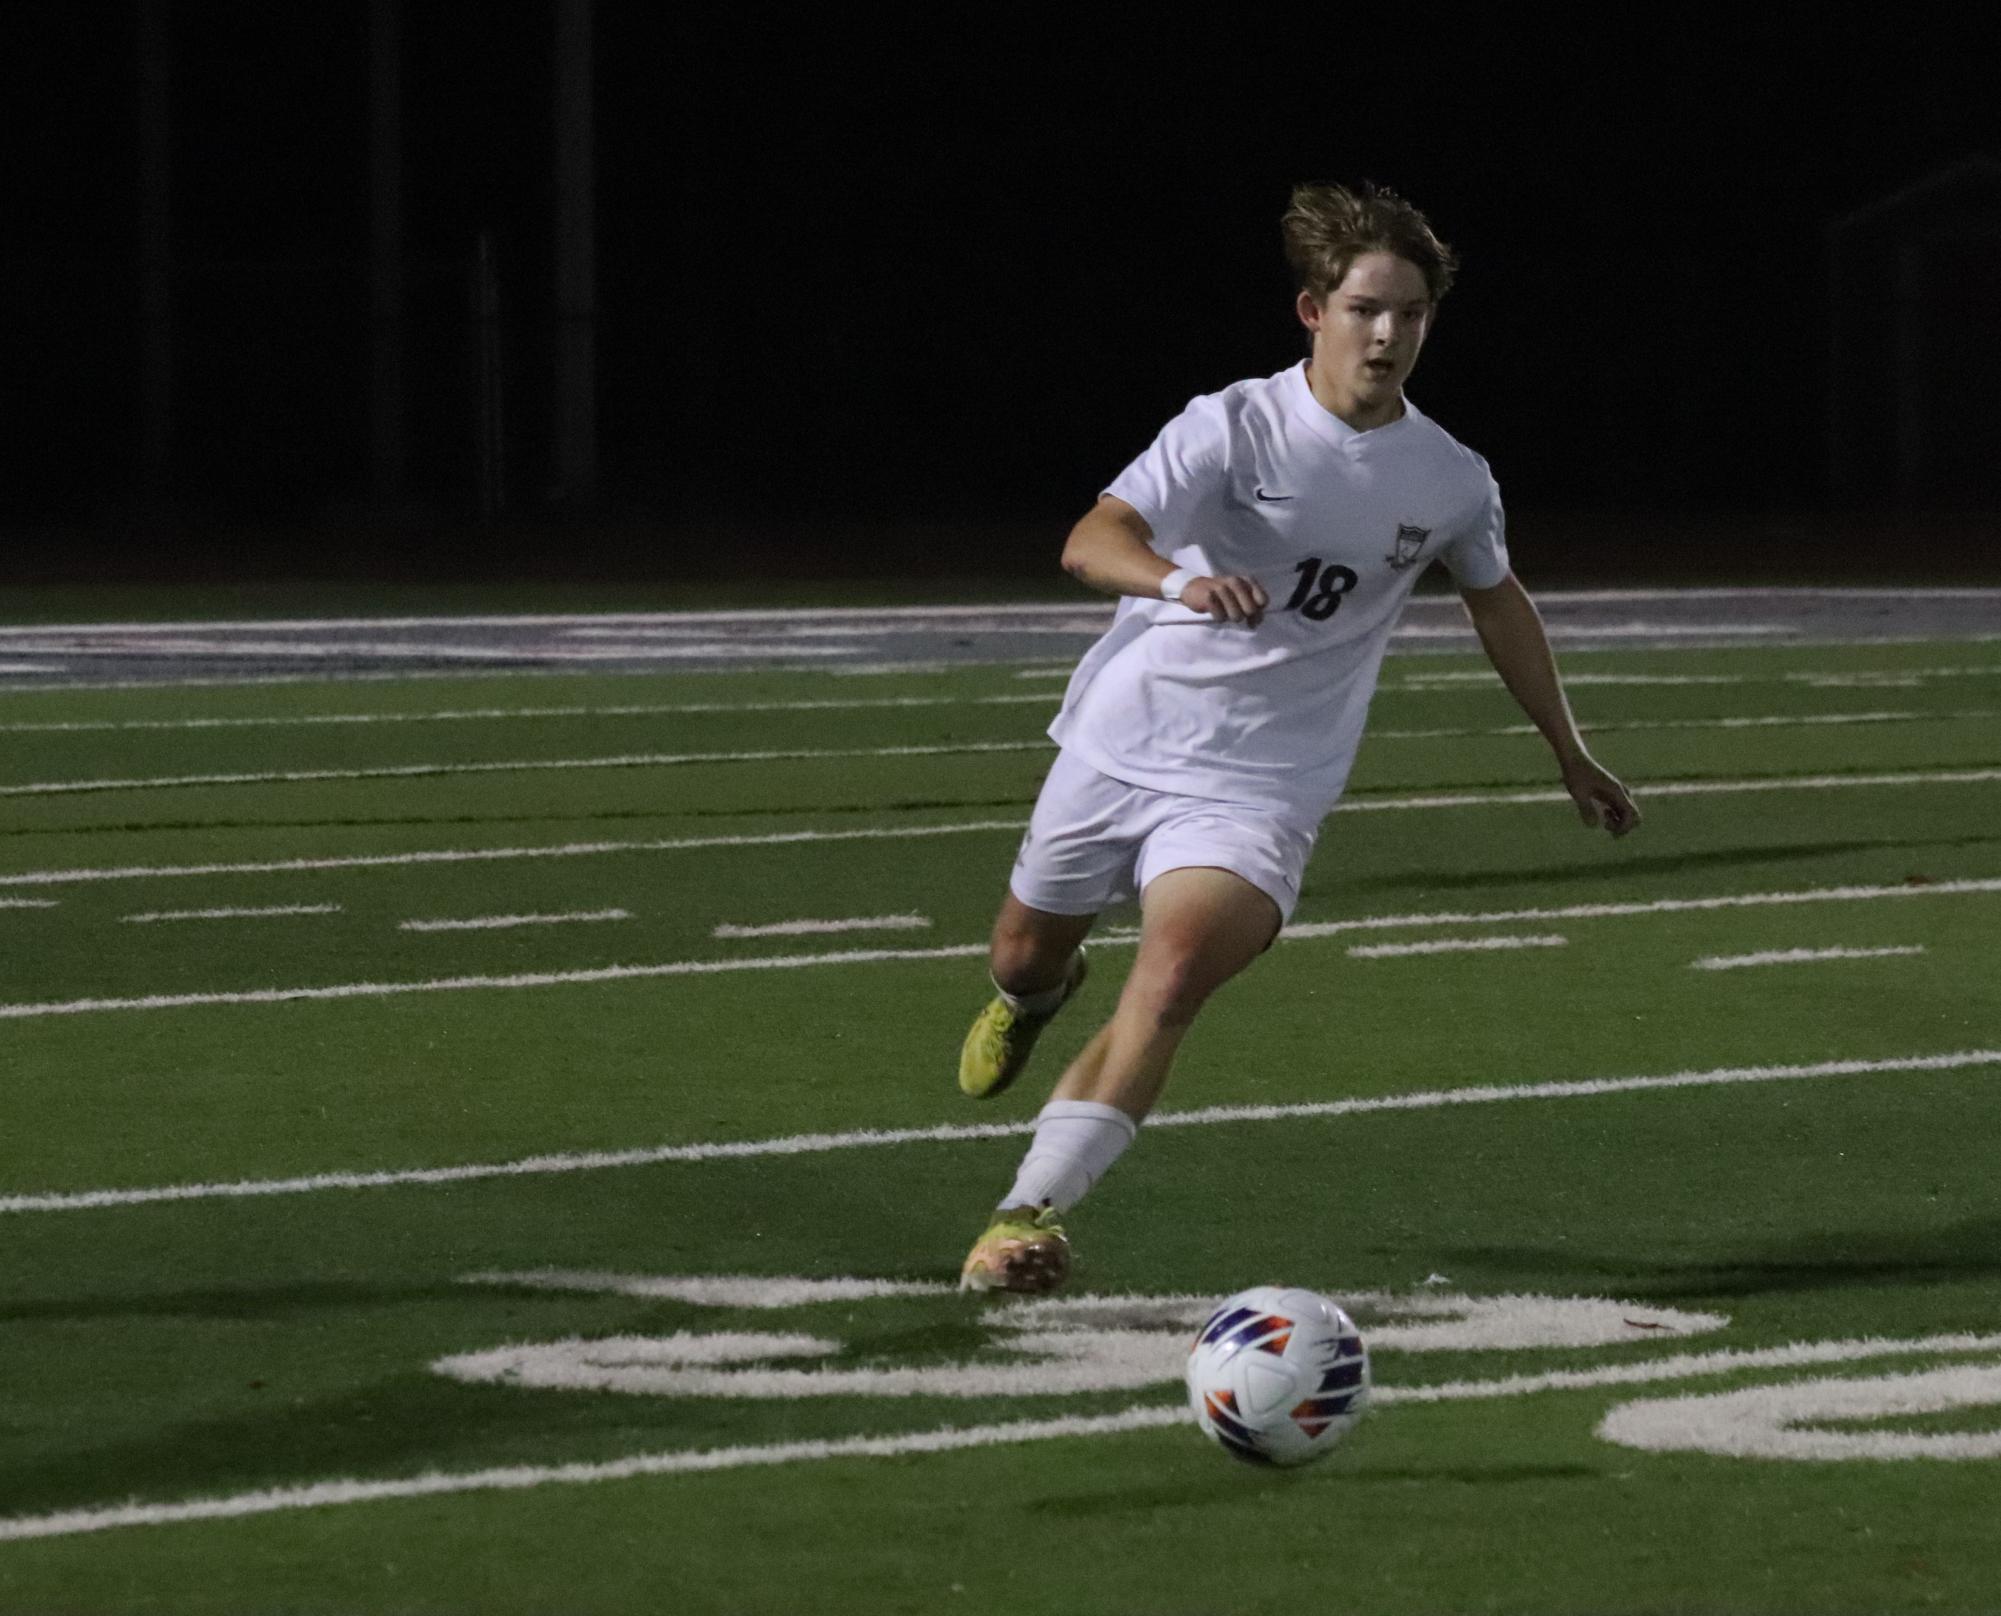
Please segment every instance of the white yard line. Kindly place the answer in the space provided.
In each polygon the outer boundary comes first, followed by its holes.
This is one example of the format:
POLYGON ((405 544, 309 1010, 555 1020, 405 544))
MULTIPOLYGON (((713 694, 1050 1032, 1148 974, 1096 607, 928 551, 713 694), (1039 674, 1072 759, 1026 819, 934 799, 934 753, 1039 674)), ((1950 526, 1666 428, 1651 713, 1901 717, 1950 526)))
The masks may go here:
POLYGON ((1566 946, 1567 939, 1559 935, 1534 935, 1435 940, 1398 944, 1362 945, 1349 948, 1346 952, 1353 959, 1374 959, 1459 952, 1501 951, 1566 946))
POLYGON ((753 661, 780 659, 845 657, 859 655, 861 648, 843 645, 803 645, 778 639, 748 641, 617 644, 606 644, 583 648, 550 646, 539 641, 510 653, 515 659, 536 662, 574 662, 736 660, 753 661))
POLYGON ((758 1465, 949 1452, 1006 1443, 1101 1435, 1182 1424, 1189 1418, 1185 1405, 1178 1403, 1097 1416, 1071 1416, 970 1427, 950 1427, 901 1435, 742 1446, 641 1455, 617 1461, 546 1466, 526 1465, 467 1472, 432 1472, 411 1478, 383 1481, 341 1480, 160 1505, 128 1504, 99 1509, 0 1519, 0 1542, 72 1535, 128 1527, 240 1518, 282 1511, 493 1490, 518 1491, 546 1485, 577 1485, 681 1473, 700 1473, 758 1465))
POLYGON ((1920 955, 1927 951, 1922 945, 1868 948, 1835 947, 1819 949, 1791 949, 1730 956, 1708 956, 1692 962, 1692 968, 1712 971, 1783 964, 1920 955))
MULTIPOLYGON (((1857 600, 1991 600, 2001 605, 2001 588, 1982 586, 1857 586, 1721 586, 1678 588, 1620 588, 1537 591, 1537 597, 1580 603, 1695 599, 1764 600, 1850 599, 1857 600)), ((1456 595, 1418 597, 1458 605, 1456 595)))
MULTIPOLYGON (((1680 624, 1638 621, 1594 624, 1568 622, 1556 617, 1547 617, 1544 624, 1546 635, 1552 642, 1573 639, 1613 639, 1638 641, 1699 638, 1708 641, 1765 640, 1804 634, 1803 628, 1791 624, 1694 621, 1680 624)), ((1392 632, 1393 640, 1462 640, 1477 644, 1477 634, 1469 620, 1445 624, 1400 623, 1392 632)), ((1182 626, 1177 620, 1167 626, 1182 626)))
MULTIPOLYGON (((305 685, 410 684, 487 682, 498 679, 562 681, 607 676, 607 670, 578 666, 555 667, 414 669, 345 671, 169 678, 80 679, 29 685, 0 685, 0 697, 32 697, 52 693, 92 693, 132 691, 231 690, 305 685)), ((843 668, 812 668, 810 672, 851 671, 843 668)))
MULTIPOLYGON (((791 970, 897 962, 918 963, 985 955, 986 943, 929 948, 876 949, 623 965, 561 971, 463 975, 433 979, 80 999, 31 1003, 0 1003, 0 1021, 96 1014, 154 1012, 195 1008, 383 998, 458 991, 504 991, 758 971, 791 970)), ((2001 879, 1865 888, 1808 889, 1805 893, 1760 893, 1624 904, 1583 904, 1549 909, 1380 916, 1288 926, 1277 940, 1288 942, 1312 940, 1354 931, 1432 925, 1487 924, 1505 920, 1589 919, 1826 901, 1863 901, 1882 898, 1986 893, 2001 890, 2001 879)), ((1101 946, 1129 945, 1137 940, 1137 933, 1113 932, 1096 939, 1101 946)))
POLYGON ((928 950, 876 950, 769 956, 751 959, 688 961, 632 966, 615 966, 565 971, 463 976, 399 982, 354 982, 322 986, 101 998, 0 1005, 0 1021, 122 1012, 151 1012, 206 1007, 370 999, 477 990, 515 990, 733 973, 741 971, 803 969, 823 965, 915 961, 986 954, 986 943, 928 950))
POLYGON ((123 658, 162 655, 208 659, 281 659, 342 661, 360 657, 406 657, 423 660, 491 664, 557 661, 588 663, 642 659, 797 657, 827 658, 856 655, 856 648, 842 645, 794 645, 779 641, 747 643, 739 639, 709 643, 554 646, 538 640, 514 645, 402 641, 200 640, 166 633, 130 636, 111 643, 65 643, 49 634, 22 647, 32 654, 70 658, 123 658))
POLYGON ((443 762, 350 769, 292 770, 39 782, 0 786, 0 797, 87 794, 150 789, 445 777, 471 774, 671 767, 702 764, 999 753, 1054 749, 1055 742, 1038 739, 1023 741, 859 748, 623 754, 586 758, 501 760, 469 763, 443 762))
POLYGON ((704 702, 451 709, 429 712, 352 712, 324 714, 129 720, 0 723, 0 733, 44 733, 211 730, 224 729, 563 719, 586 719, 777 712, 851 711, 994 705, 1045 705, 1058 699, 1052 692, 968 697, 913 696, 843 700, 704 702))
MULTIPOLYGON (((249 632, 279 635, 335 631, 452 628, 562 628, 600 626, 704 626, 772 624, 786 627, 800 620, 801 607, 711 611, 380 616, 325 618, 76 623, 0 626, 0 640, 56 633, 135 633, 139 634, 249 632)), ((1077 614, 1089 608, 1074 599, 1064 602, 882 607, 812 607, 810 616, 821 622, 903 621, 933 617, 954 620, 1077 614)), ((1108 620, 1114 608, 1107 601, 1101 610, 1108 620)))
POLYGON ((1920 883, 1857 885, 1725 894, 1689 898, 1586 903, 1557 906, 1479 911, 1423 911, 1296 924, 1285 927, 1280 940, 1323 938, 1357 931, 1425 926, 1612 918, 1830 902, 1860 902, 1933 895, 1976 895, 2001 893, 2001 877, 1920 883))
POLYGON ((933 922, 920 914, 901 915, 825 920, 798 920, 753 926, 726 924, 717 925, 710 935, 718 939, 742 939, 769 936, 801 935, 870 930, 905 930, 928 929, 933 922))
MULTIPOLYGON (((844 701, 826 700, 609 705, 241 717, 0 723, 0 733, 75 733, 181 731, 467 722, 717 715, 793 712, 835 712, 1015 705, 1049 706, 1061 698, 1054 692, 964 697, 893 697, 844 701)), ((1766 714, 1680 719, 1587 722, 1579 725, 1586 734, 1662 730, 1812 727, 1935 721, 1983 721, 2001 718, 2001 711, 1900 709, 1828 714, 1766 714)), ((1528 723, 1499 726, 1369 730, 1371 739, 1423 739, 1531 735, 1537 732, 1528 723)))
MULTIPOLYGON (((1778 675, 1763 676, 1718 674, 1699 675, 1595 674, 1566 671, 1563 677, 1565 685, 1614 683, 1619 684, 1685 686, 1728 686, 1754 682, 1772 682, 1784 676, 1778 675)), ((1434 687, 1446 687, 1500 685, 1499 675, 1491 668, 1469 670, 1443 670, 1431 673, 1415 672, 1404 674, 1396 684, 1385 680, 1379 688, 1413 690, 1434 687)))
MULTIPOLYGON (((77 623, 0 626, 0 640, 56 633, 125 633, 148 634, 230 632, 292 634, 326 631, 490 627, 692 626, 734 624, 794 625, 802 615, 798 607, 714 611, 396 616, 329 618, 77 623)), ((1941 600, 2001 602, 2001 588, 1861 588, 1772 586, 1737 588, 1594 590, 1537 590, 1537 601, 1548 604, 1700 600, 1941 600)), ((813 607, 810 616, 819 623, 901 621, 930 618, 958 620, 998 617, 1074 616, 1090 609, 1074 599, 1063 601, 969 605, 813 607)), ((1413 595, 1412 607, 1462 609, 1456 594, 1413 595)), ((1108 602, 1100 609, 1107 619, 1114 608, 1108 602)))
MULTIPOLYGON (((1640 782, 1635 793, 1643 803, 1668 797, 1880 787, 1903 785, 1980 784, 2001 781, 2001 769, 1972 769, 1865 775, 1784 776, 1760 779, 1640 782)), ((1511 792, 1449 793, 1420 796, 1348 798, 1338 804, 1335 812, 1365 812, 1569 802, 1568 794, 1559 790, 1530 790, 1511 792)))
MULTIPOLYGON (((1105 630, 1109 618, 1103 614, 1073 612, 1048 624, 1027 621, 979 622, 970 620, 954 622, 949 630, 954 636, 995 635, 1023 635, 1096 636, 1105 630)), ((931 634, 936 631, 930 624, 917 622, 813 626, 793 623, 771 631, 787 640, 797 637, 806 639, 867 640, 931 634)), ((712 628, 684 626, 582 627, 563 631, 567 637, 626 641, 647 644, 715 633, 712 628)))
MULTIPOLYGON (((1797 670, 1771 673, 1670 675, 1614 672, 1565 671, 1565 686, 1627 686, 1708 687, 1798 683, 1819 687, 1884 685, 1893 688, 1906 688, 1909 682, 1935 678, 2001 677, 2001 663, 1985 665, 1937 666, 1917 669, 1864 672, 1833 670, 1797 670)), ((1465 685, 1501 687, 1497 674, 1491 669, 1461 671, 1411 672, 1381 683, 1379 689, 1412 692, 1465 685)), ((1024 672, 1016 678, 1041 677, 1024 672)))
MULTIPOLYGON (((547 681, 572 680, 601 671, 580 663, 553 666, 375 670, 165 678, 79 679, 0 686, 0 698, 62 692, 84 692, 234 689, 311 684, 394 684, 503 679, 547 681)), ((1784 674, 1689 676, 1590 674, 1573 664, 1565 683, 1727 685, 1800 681, 1812 685, 1853 685, 1908 688, 1911 677, 1991 677, 2001 673, 2001 664, 1860 674, 1833 670, 1784 674)), ((1812 637, 1788 643, 1787 650, 1920 645, 1983 645, 2001 640, 2001 635, 1877 636, 1864 641, 1812 637)), ((965 671, 975 663, 897 661, 854 664, 834 662, 804 671, 840 678, 864 676, 911 676, 965 671)), ((1023 667, 1027 659, 1016 657, 998 665, 1017 669, 1014 679, 1068 679, 1076 666, 1074 658, 1055 659, 1041 666, 1023 667)), ((1417 683, 1384 680, 1381 690, 1414 693, 1436 690, 1447 675, 1410 675, 1417 683)), ((1418 650, 1394 642, 1389 649, 1400 663, 1462 654, 1454 649, 1418 650)), ((1630 647, 1585 645, 1571 647, 1565 655, 1572 659, 1628 654, 1630 647)), ((1715 647, 1697 644, 1649 648, 1666 652, 1707 650, 1715 647)), ((1490 671, 1456 678, 1499 682, 1490 671)))
POLYGON ((422 933, 506 929, 530 926, 617 921, 631 918, 630 912, 621 907, 591 911, 502 915, 464 918, 410 919, 399 923, 399 930, 422 933))
MULTIPOLYGON (((0 888, 75 884, 112 880, 195 877, 222 874, 294 873, 340 869, 395 868, 430 864, 524 860, 899 839, 1020 831, 1028 822, 1021 817, 930 825, 640 840, 622 840, 481 849, 433 849, 402 853, 176 865, 85 866, 23 871, 0 876, 0 888)), ((1377 809, 1449 807, 1568 802, 1564 792, 1546 792, 1495 797, 1465 796, 1384 799, 1368 805, 1377 809)), ((2001 777, 2001 770, 1872 778, 1848 777, 1799 783, 1806 789, 1833 785, 1984 783, 2001 777)), ((1786 782, 1695 782, 1685 789, 1692 793, 1786 789, 1786 782)), ((1938 883, 1946 890, 1985 890, 1977 884, 1938 883)), ((1663 786, 1643 786, 1642 800, 1668 791, 1663 786)), ((1357 804, 1344 801, 1339 810, 1355 811, 1357 804)))
POLYGON ((54 900, 41 900, 10 898, 0 898, 0 909, 45 909, 57 907, 58 903, 54 900))
POLYGON ((235 907, 142 912, 119 917, 123 923, 140 924, 164 922, 330 914, 341 912, 342 906, 338 904, 235 907))
POLYGON ((36 886, 155 877, 173 878, 220 874, 285 873, 338 869, 395 868, 417 865, 707 850, 721 847, 772 846, 868 840, 899 840, 937 836, 1019 831, 1026 825, 1026 818, 958 822, 934 826, 869 827, 835 831, 798 831, 749 836, 719 836, 570 843, 539 847, 508 847, 484 849, 435 849, 406 853, 203 864, 78 868, 20 872, 0 877, 0 887, 36 886))
MULTIPOLYGON (((1984 709, 1935 711, 1893 710, 1811 715, 1750 715, 1718 718, 1579 722, 1578 729, 1588 735, 1658 731, 1851 726, 1934 721, 1991 721, 2001 717, 2001 711, 1984 709)), ((1417 729, 1370 729, 1367 738, 1381 740, 1404 740, 1530 736, 1539 733, 1531 723, 1491 727, 1444 727, 1417 729)))
MULTIPOLYGON (((0 1214, 33 1214, 185 1201, 202 1201, 431 1185, 683 1163, 821 1154, 915 1144, 989 1140, 1031 1134, 1033 1120, 1015 1122, 822 1133, 757 1139, 662 1145, 601 1152, 550 1154, 504 1162, 373 1172, 337 1172, 290 1178, 88 1190, 0 1196, 0 1214)), ((1940 1054, 1803 1064, 1742 1066, 1668 1074, 1456 1088, 1303 1104, 1226 1106, 1154 1113, 1148 1129, 1319 1119, 1524 1101, 1581 1099, 1611 1095, 1917 1072, 1947 1072, 2001 1065, 2001 1049, 1971 1049, 1940 1054)))

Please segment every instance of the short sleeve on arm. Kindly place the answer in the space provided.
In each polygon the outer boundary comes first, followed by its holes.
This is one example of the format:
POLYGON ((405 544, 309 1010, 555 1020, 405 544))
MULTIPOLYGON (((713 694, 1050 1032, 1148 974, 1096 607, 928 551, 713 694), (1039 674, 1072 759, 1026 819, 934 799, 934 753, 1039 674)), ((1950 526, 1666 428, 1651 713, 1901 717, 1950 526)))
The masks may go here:
POLYGON ((1488 474, 1485 498, 1464 530, 1448 544, 1440 555, 1456 584, 1463 588, 1490 589, 1505 581, 1511 569, 1505 538, 1505 516, 1497 483, 1488 474))
POLYGON ((1222 489, 1226 470, 1228 427, 1226 414, 1215 398, 1206 396, 1195 399, 1160 431, 1151 446, 1132 462, 1103 491, 1132 505, 1149 524, 1157 549, 1166 553, 1189 541, 1198 511, 1222 489))

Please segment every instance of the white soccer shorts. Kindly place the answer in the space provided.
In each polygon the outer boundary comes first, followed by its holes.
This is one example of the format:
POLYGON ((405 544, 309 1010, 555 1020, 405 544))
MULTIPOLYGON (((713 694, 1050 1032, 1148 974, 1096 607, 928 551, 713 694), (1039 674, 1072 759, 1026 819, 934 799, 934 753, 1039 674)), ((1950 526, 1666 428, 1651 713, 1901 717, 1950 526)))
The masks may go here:
POLYGON ((1096 914, 1116 903, 1137 897, 1156 876, 1176 868, 1215 867, 1233 872, 1272 898, 1285 922, 1291 917, 1317 833, 1269 808, 1156 791, 1110 778, 1066 752, 1060 752, 1044 783, 1010 879, 1013 895, 1032 908, 1065 915, 1096 914))

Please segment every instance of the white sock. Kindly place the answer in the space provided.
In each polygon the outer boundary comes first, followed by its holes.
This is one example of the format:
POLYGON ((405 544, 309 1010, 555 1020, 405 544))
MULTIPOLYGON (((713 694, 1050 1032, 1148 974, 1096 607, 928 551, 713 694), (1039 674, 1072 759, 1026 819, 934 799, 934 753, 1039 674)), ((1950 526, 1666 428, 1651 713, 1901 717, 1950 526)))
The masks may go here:
POLYGON ((1098 1181, 1135 1138, 1138 1124, 1119 1108, 1085 1101, 1050 1101, 1039 1114, 1033 1141, 1021 1164, 1015 1184, 999 1205, 1004 1208, 1050 1204, 1059 1212, 1067 1211, 1098 1181))
POLYGON ((995 991, 1017 1011, 1036 1016, 1051 1014, 1064 1002, 1069 986, 1068 966, 1064 978, 1054 987, 1037 993, 1023 994, 1011 993, 994 980, 995 991))

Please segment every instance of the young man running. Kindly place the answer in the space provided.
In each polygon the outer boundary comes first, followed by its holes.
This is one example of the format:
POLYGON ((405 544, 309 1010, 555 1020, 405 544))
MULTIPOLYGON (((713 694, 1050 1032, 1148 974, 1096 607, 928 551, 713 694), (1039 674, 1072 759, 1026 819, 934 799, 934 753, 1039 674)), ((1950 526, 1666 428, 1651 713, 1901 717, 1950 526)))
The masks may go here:
POLYGON ((1307 362, 1194 400, 1111 485, 1069 535, 1062 565, 1085 585, 1123 597, 1109 632, 1081 659, 1050 732, 1062 748, 1044 783, 993 931, 990 966, 998 994, 976 1020, 962 1047, 959 1086, 976 1099, 999 1095, 1021 1072, 1036 1036, 1085 979, 1084 939, 1102 909, 1137 894, 1143 909, 1138 953, 1113 1015, 1059 1079, 1013 1185, 963 1266, 962 1289, 1037 1292, 1061 1285, 1070 1262, 1060 1218, 1127 1148, 1164 1086, 1175 1052, 1203 1001, 1268 947, 1291 913, 1320 823, 1341 796, 1389 638, 1418 575, 1434 559, 1448 568, 1501 679, 1543 735, 1584 822, 1623 836, 1641 819, 1626 789, 1589 755, 1575 727, 1536 608, 1509 568, 1500 498, 1486 463, 1412 406, 1402 393, 1457 264, 1419 212, 1389 190, 1318 185, 1296 188, 1282 226, 1311 348, 1307 362))

